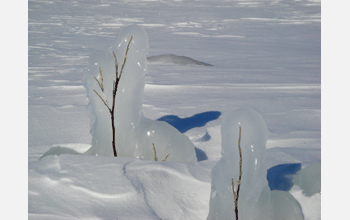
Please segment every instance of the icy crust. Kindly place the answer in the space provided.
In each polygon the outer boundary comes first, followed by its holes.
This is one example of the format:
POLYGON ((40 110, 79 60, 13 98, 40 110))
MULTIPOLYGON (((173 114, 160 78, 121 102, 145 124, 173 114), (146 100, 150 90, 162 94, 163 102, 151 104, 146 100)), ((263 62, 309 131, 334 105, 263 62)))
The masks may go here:
POLYGON ((112 137, 111 116, 106 106, 94 91, 96 90, 111 108, 113 101, 112 95, 113 85, 113 80, 115 80, 115 64, 113 54, 114 50, 119 64, 118 67, 120 73, 126 50, 130 37, 134 36, 130 44, 125 65, 121 79, 118 86, 114 118, 116 139, 116 145, 118 156, 127 157, 133 157, 150 160, 154 160, 153 143, 159 160, 164 160, 168 154, 167 161, 191 162, 197 161, 194 146, 187 136, 183 135, 170 125, 166 123, 148 119, 143 116, 142 109, 143 94, 145 83, 145 76, 147 72, 147 61, 146 57, 149 48, 148 43, 148 36, 144 29, 139 26, 133 25, 125 28, 121 30, 114 45, 105 49, 103 52, 98 52, 90 57, 89 71, 84 80, 90 103, 89 106, 91 122, 92 146, 87 154, 106 156, 113 156, 112 144, 112 137), (101 82, 99 67, 102 71, 103 77, 104 93, 94 78, 101 82))
POLYGON ((303 219, 302 213, 297 201, 289 193, 277 191, 271 192, 269 188, 266 176, 267 172, 265 165, 265 156, 267 137, 267 127, 261 115, 252 109, 240 109, 225 116, 223 122, 221 129, 222 139, 222 157, 212 170, 211 175, 212 182, 209 206, 209 214, 207 219, 235 219, 235 213, 234 198, 232 188, 232 178, 234 181, 235 193, 237 190, 239 175, 239 160, 240 160, 238 147, 239 131, 239 125, 241 128, 241 139, 240 144, 242 151, 242 177, 238 201, 239 219, 251 220, 256 219, 264 219, 268 220, 273 219, 303 219), (276 208, 276 205, 282 205, 283 208, 276 208))
POLYGON ((303 191, 303 194, 309 197, 321 191, 321 163, 315 163, 305 168, 300 171, 294 176, 293 181, 294 184, 299 186, 303 191))

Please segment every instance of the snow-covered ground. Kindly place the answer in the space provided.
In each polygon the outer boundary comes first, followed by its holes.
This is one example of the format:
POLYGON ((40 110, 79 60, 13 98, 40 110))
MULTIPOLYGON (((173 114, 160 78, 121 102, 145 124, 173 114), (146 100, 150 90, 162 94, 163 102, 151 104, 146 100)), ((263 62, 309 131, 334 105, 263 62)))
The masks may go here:
MULTIPOLYGON (((260 113, 266 122, 269 131, 266 157, 267 169, 282 164, 299 164, 302 168, 321 161, 321 3, 316 1, 137 1, 37 1, 28 3, 28 150, 28 219, 205 219, 208 214, 211 182, 210 172, 221 156, 221 138, 220 129, 223 115, 232 110, 245 107, 252 107, 260 113), (86 111, 88 100, 82 81, 87 69, 89 56, 96 51, 113 44, 120 28, 132 24, 138 24, 144 27, 149 37, 149 56, 172 54, 188 57, 214 66, 176 64, 157 62, 149 63, 143 102, 143 111, 146 117, 167 121, 190 138, 195 146, 199 163, 178 163, 143 161, 133 158, 98 157, 73 155, 50 156, 37 160, 48 150, 54 146, 63 146, 83 152, 91 145, 90 120, 86 111)), ((307 198, 296 185, 289 190, 301 204, 305 219, 320 219, 321 193, 307 198)))

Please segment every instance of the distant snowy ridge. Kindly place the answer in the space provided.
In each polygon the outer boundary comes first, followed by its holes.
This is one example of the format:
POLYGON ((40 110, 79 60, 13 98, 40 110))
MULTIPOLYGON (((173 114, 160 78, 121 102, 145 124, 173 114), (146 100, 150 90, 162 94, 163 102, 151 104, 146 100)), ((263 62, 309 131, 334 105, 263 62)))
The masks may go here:
POLYGON ((179 56, 172 54, 161 54, 163 55, 159 55, 147 57, 147 61, 151 63, 158 62, 168 63, 179 64, 183 65, 190 64, 200 65, 207 66, 214 66, 211 64, 200 61, 198 61, 189 57, 185 56, 179 56))

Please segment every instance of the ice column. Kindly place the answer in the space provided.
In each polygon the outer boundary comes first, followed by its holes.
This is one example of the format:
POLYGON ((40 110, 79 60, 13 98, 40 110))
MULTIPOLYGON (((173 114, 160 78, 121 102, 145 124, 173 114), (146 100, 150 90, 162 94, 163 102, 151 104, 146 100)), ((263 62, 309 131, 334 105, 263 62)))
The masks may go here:
POLYGON ((235 206, 232 185, 232 179, 234 180, 235 192, 237 191, 239 176, 239 162, 240 158, 238 149, 239 127, 241 127, 241 139, 240 144, 242 151, 242 177, 238 201, 238 217, 243 220, 264 219, 268 220, 275 219, 280 219, 280 215, 285 219, 303 219, 301 210, 296 200, 287 192, 274 191, 272 194, 269 188, 266 176, 267 172, 265 165, 265 154, 267 138, 267 127, 261 115, 251 108, 246 109, 240 109, 229 114, 224 117, 221 129, 222 139, 222 157, 212 170, 211 174, 212 182, 208 219, 236 219, 235 212, 235 206), (280 200, 282 204, 286 204, 290 207, 284 207, 280 210, 273 207, 279 202, 275 203, 276 199, 280 200))
POLYGON ((94 90, 98 92, 103 99, 106 100, 107 105, 112 106, 112 102, 113 80, 116 78, 114 52, 117 56, 119 73, 123 62, 129 40, 133 36, 129 49, 123 73, 117 90, 115 112, 114 116, 116 139, 116 145, 118 156, 127 157, 133 157, 152 160, 154 159, 153 143, 155 145, 157 156, 160 160, 164 159, 169 154, 167 161, 197 161, 196 157, 194 147, 188 137, 180 133, 173 127, 167 123, 148 119, 143 116, 142 109, 143 94, 145 83, 145 76, 147 72, 147 62, 146 57, 149 48, 148 43, 148 36, 144 29, 137 25, 133 25, 122 29, 118 35, 117 39, 114 45, 105 49, 104 51, 96 53, 90 57, 89 73, 84 77, 84 82, 90 102, 88 108, 90 113, 91 123, 92 147, 86 154, 109 156, 113 156, 111 117, 108 109, 95 92, 94 90), (103 92, 98 82, 102 83, 103 80, 103 92))

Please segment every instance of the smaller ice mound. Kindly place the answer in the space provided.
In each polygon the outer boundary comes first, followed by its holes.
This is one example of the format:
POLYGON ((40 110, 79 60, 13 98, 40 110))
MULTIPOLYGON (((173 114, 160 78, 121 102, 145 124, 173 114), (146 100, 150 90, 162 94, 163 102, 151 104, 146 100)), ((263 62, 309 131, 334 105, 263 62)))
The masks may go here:
POLYGON ((294 176, 293 181, 294 184, 299 186, 303 191, 303 195, 304 194, 309 197, 321 191, 321 163, 317 163, 309 166, 305 168, 300 171, 294 176))
POLYGON ((241 136, 240 143, 242 158, 242 172, 240 188, 238 199, 238 215, 239 219, 250 220, 277 220, 281 219, 296 220, 304 219, 299 205, 296 199, 288 192, 278 191, 271 192, 267 180, 267 170, 265 164, 265 156, 267 137, 267 127, 261 115, 253 109, 247 109, 240 109, 229 114, 224 117, 221 129, 222 139, 222 157, 219 162, 215 165, 211 172, 212 183, 211 186, 211 194, 209 204, 209 211, 208 220, 215 219, 236 219, 234 196, 232 186, 232 178, 234 182, 234 190, 237 195, 238 188, 240 155, 238 150, 239 130, 241 126, 241 136))
POLYGON ((147 57, 147 61, 151 63, 157 62, 168 63, 179 64, 183 65, 190 64, 208 66, 213 66, 213 65, 203 62, 195 60, 189 57, 183 56, 179 56, 172 54, 162 54, 164 55, 160 55, 147 57))

